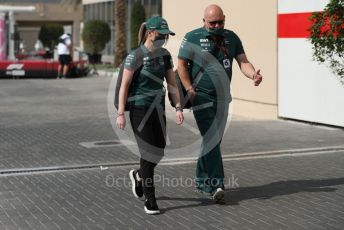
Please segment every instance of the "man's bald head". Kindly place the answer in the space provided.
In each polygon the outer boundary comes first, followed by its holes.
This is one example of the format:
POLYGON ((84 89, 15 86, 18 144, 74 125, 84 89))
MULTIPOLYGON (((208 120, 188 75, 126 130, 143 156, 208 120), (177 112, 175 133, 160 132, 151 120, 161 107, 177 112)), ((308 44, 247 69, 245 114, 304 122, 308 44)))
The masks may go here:
POLYGON ((222 27, 225 25, 214 24, 216 25, 209 24, 209 22, 220 22, 225 20, 225 16, 223 13, 222 8, 217 5, 213 4, 206 7, 204 13, 204 24, 206 28, 213 27, 222 27))
POLYGON ((214 18, 221 20, 223 20, 225 16, 224 15, 222 9, 217 5, 213 4, 206 7, 204 13, 204 19, 208 19, 210 20, 214 18))

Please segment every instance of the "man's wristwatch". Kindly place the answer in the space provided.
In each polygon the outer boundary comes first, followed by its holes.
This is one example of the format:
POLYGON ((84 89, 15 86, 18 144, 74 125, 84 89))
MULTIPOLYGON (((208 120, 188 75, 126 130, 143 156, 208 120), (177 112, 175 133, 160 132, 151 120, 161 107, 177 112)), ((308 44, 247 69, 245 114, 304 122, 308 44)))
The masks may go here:
POLYGON ((182 107, 179 107, 179 106, 175 108, 176 112, 181 111, 179 112, 183 112, 183 111, 182 107))

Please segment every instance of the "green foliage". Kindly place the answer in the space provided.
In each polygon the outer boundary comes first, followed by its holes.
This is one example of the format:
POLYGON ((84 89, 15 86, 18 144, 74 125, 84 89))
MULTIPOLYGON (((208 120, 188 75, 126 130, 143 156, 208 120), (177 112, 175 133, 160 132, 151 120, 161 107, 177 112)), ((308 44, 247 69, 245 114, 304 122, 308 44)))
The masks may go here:
POLYGON ((138 34, 141 24, 145 21, 146 17, 145 10, 143 6, 141 5, 141 1, 136 1, 132 7, 131 16, 132 14, 130 30, 131 36, 131 48, 134 48, 138 46, 138 34))
POLYGON ((313 59, 321 63, 325 63, 328 64, 332 71, 339 77, 340 81, 344 84, 344 0, 331 0, 325 8, 323 12, 317 12, 313 13, 311 18, 312 22, 312 26, 310 28, 311 35, 310 40, 313 46, 313 59))
POLYGON ((58 44, 58 40, 59 38, 64 32, 63 26, 59 24, 44 24, 46 25, 42 25, 39 32, 38 39, 42 42, 44 47, 47 47, 51 49, 49 50, 53 50, 56 45, 58 44))
POLYGON ((84 48, 86 53, 93 54, 97 54, 101 52, 105 47, 107 42, 109 42, 111 38, 111 31, 110 27, 106 22, 99 20, 91 20, 86 22, 82 32, 82 39, 84 43, 84 48))

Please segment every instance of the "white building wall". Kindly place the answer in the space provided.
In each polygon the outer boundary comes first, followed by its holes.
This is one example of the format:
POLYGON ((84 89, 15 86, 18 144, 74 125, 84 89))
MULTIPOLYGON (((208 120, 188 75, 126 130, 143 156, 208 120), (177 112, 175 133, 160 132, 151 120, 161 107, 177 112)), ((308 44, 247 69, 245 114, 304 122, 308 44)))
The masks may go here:
MULTIPOLYGON (((344 87, 337 78, 326 65, 315 62, 312 58, 313 51, 310 41, 306 38, 296 38, 288 37, 288 38, 278 38, 278 115, 281 117, 339 126, 344 127, 344 87)), ((315 12, 323 10, 328 1, 326 0, 278 0, 278 11, 279 15, 283 14, 315 12)))

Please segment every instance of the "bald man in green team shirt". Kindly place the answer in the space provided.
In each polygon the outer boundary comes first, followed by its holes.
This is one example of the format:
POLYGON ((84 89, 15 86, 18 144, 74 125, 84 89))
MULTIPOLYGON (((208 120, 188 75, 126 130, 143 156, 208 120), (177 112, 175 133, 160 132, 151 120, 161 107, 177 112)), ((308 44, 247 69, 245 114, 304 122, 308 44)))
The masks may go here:
POLYGON ((259 69, 256 71, 252 64, 248 61, 240 39, 233 31, 224 29, 225 17, 221 8, 216 5, 210 5, 205 8, 203 21, 204 26, 187 33, 184 38, 181 45, 178 56, 178 72, 182 83, 185 88, 192 103, 194 116, 198 127, 202 136, 202 145, 196 168, 196 183, 197 189, 203 192, 211 194, 216 201, 221 201, 224 197, 224 172, 220 146, 228 116, 229 103, 231 102, 230 89, 230 84, 232 76, 232 68, 233 58, 237 61, 241 71, 245 76, 253 80, 255 86, 258 86, 262 81, 262 76, 259 69))

